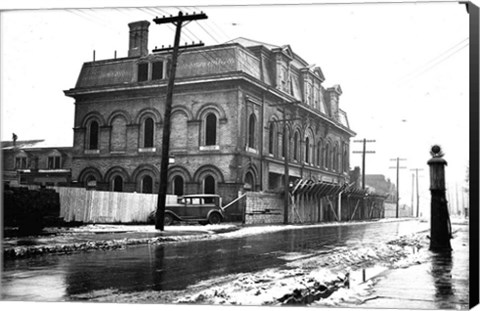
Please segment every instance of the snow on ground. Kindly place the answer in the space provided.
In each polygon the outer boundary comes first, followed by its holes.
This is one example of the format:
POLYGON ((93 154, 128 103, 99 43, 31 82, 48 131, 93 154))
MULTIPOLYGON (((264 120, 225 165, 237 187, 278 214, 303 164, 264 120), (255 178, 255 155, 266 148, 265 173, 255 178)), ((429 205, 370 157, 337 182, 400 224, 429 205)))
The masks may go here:
MULTIPOLYGON (((99 224, 91 224, 73 228, 68 228, 62 232, 71 233, 120 233, 127 232, 150 233, 156 233, 161 232, 156 229, 154 225, 121 225, 99 224)), ((216 225, 205 225, 201 226, 197 225, 186 225, 164 226, 164 232, 175 232, 179 231, 186 232, 192 231, 197 232, 203 232, 207 233, 222 230, 233 229, 237 227, 233 224, 220 224, 216 225)))
MULTIPOLYGON (((223 232, 222 237, 229 238, 233 238, 280 231, 289 230, 304 229, 307 227, 313 228, 320 227, 343 226, 350 226, 361 225, 366 223, 383 222, 390 222, 409 221, 414 220, 409 218, 399 219, 391 218, 372 221, 338 222, 310 224, 286 225, 281 224, 277 225, 253 225, 245 226, 240 224, 228 223, 212 225, 185 224, 166 226, 164 228, 164 233, 187 232, 197 232, 214 233, 223 232)), ((154 225, 129 225, 107 224, 89 224, 78 227, 62 229, 46 229, 51 232, 72 233, 114 233, 127 232, 150 233, 159 233, 160 231, 156 229, 154 225)))
MULTIPOLYGON (((252 273, 241 273, 208 279, 190 286, 184 290, 176 291, 148 291, 129 293, 122 293, 115 291, 101 291, 84 294, 71 299, 85 299, 95 301, 126 303, 146 302, 151 303, 181 303, 235 305, 280 305, 278 299, 298 289, 308 292, 314 288, 314 284, 327 284, 339 278, 344 278, 347 272, 350 276, 350 288, 341 287, 329 297, 311 304, 317 306, 333 306, 358 305, 369 299, 374 299, 372 292, 376 281, 374 277, 385 270, 393 268, 401 268, 420 263, 424 260, 428 242, 424 233, 418 233, 402 237, 381 245, 354 248, 338 247, 322 252, 304 253, 294 252, 283 254, 281 258, 287 261, 285 265, 252 273), (365 269, 365 281, 363 270, 365 269)), ((256 228, 248 233, 264 229, 256 228)))

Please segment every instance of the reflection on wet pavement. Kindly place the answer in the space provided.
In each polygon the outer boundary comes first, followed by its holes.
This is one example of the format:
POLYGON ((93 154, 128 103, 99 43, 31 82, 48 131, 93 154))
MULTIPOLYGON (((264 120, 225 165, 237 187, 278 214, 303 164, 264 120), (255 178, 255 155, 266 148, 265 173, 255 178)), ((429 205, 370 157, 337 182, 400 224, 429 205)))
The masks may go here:
POLYGON ((455 238, 451 240, 453 251, 444 253, 427 252, 428 256, 424 263, 406 268, 387 271, 386 275, 379 275, 374 294, 377 298, 357 307, 374 308, 397 308, 397 307, 413 309, 468 309, 469 293, 469 273, 468 226, 460 226, 455 238))
POLYGON ((231 239, 220 239, 159 245, 142 245, 114 251, 96 251, 59 256, 51 255, 28 259, 8 261, 4 262, 4 272, 2 276, 2 299, 15 300, 67 300, 70 296, 98 290, 110 289, 125 292, 148 290, 179 290, 203 280, 232 273, 253 272, 268 268, 281 266, 288 270, 285 254, 294 252, 303 253, 326 251, 336 247, 358 247, 385 242, 396 236, 418 231, 409 221, 396 223, 378 223, 352 226, 307 228, 299 230, 290 230, 231 239), (45 287, 42 278, 48 276, 51 286, 45 287))

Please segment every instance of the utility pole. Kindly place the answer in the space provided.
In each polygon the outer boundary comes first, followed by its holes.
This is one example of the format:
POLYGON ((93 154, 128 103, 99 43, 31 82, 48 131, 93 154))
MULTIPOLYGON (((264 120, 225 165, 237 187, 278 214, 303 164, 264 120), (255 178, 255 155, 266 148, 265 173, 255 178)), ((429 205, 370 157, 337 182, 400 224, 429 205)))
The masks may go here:
POLYGON ((396 184, 397 182, 396 189, 396 218, 399 218, 399 169, 404 169, 407 167, 400 167, 399 165, 400 161, 403 161, 407 159, 402 159, 398 157, 395 159, 389 159, 392 161, 396 161, 396 167, 389 167, 392 169, 396 169, 396 184))
POLYGON ((375 142, 375 140, 368 140, 364 138, 363 140, 353 140, 353 142, 358 142, 363 143, 363 151, 354 151, 351 153, 362 153, 362 188, 364 191, 365 187, 365 159, 366 153, 375 153, 375 151, 367 151, 366 148, 366 143, 371 142, 375 142))
POLYGON ((153 21, 157 24, 173 23, 176 27, 175 37, 172 52, 172 57, 166 94, 163 135, 162 140, 161 167, 160 170, 160 181, 155 222, 155 229, 163 231, 164 229, 164 225, 165 205, 167 190, 168 171, 169 159, 169 149, 170 137, 171 123, 170 119, 172 107, 174 85, 176 72, 178 53, 180 41, 182 25, 185 21, 187 23, 194 20, 207 19, 207 15, 202 12, 199 15, 194 13, 190 15, 179 12, 177 16, 164 17, 160 18, 156 17, 153 21))
POLYGON ((289 153, 288 147, 287 128, 286 111, 285 106, 282 107, 283 117, 283 137, 282 148, 284 156, 284 224, 288 224, 289 197, 289 182, 288 151, 289 153))
POLYGON ((418 173, 419 171, 423 171, 423 169, 419 168, 412 168, 414 169, 410 169, 410 171, 415 171, 416 179, 416 218, 419 218, 419 186, 418 173))
POLYGON ((288 146, 287 121, 294 121, 300 119, 295 117, 287 119, 286 112, 286 105, 289 104, 294 105, 299 102, 289 102, 291 103, 282 102, 282 103, 271 105, 272 106, 282 106, 283 120, 273 121, 271 122, 282 122, 283 128, 282 146, 282 150, 284 158, 284 224, 288 224, 289 197, 289 151, 288 146))
POLYGON ((415 176, 412 172, 412 181, 411 198, 411 205, 412 215, 413 217, 414 203, 414 186, 415 176))

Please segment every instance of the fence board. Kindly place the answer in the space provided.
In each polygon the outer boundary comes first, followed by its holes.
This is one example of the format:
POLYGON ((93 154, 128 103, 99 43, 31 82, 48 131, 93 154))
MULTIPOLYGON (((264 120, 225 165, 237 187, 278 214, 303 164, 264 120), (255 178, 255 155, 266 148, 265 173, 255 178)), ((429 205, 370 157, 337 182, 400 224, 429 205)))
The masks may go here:
MULTIPOLYGON (((59 193, 60 201, 60 215, 66 222, 77 221, 82 221, 88 223, 104 223, 121 222, 125 223, 132 222, 146 222, 150 213, 156 210, 158 196, 154 194, 126 193, 87 190, 82 188, 55 187, 54 189, 59 193)), ((167 195, 166 204, 175 203, 177 200, 177 196, 171 195, 167 195)))

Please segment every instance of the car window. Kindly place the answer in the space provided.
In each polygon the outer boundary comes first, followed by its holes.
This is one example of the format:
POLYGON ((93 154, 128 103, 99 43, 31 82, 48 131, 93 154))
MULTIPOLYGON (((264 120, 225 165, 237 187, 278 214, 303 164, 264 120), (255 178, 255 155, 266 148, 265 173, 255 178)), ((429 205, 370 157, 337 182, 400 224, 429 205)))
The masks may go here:
POLYGON ((205 204, 214 204, 215 202, 214 200, 216 199, 212 197, 207 197, 209 198, 205 198, 205 204))

